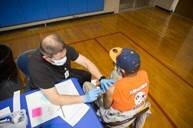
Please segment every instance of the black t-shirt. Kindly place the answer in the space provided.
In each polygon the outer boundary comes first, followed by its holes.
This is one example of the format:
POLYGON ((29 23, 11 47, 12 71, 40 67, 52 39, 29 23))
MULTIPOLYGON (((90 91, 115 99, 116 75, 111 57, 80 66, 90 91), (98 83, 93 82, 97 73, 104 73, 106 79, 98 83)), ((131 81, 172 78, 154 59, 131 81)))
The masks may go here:
POLYGON ((31 85, 39 88, 46 89, 54 87, 54 84, 68 78, 70 76, 69 71, 71 67, 71 63, 70 62, 75 60, 78 58, 79 54, 75 49, 69 46, 66 46, 67 51, 66 56, 67 56, 67 60, 65 64, 61 66, 57 66, 53 65, 42 58, 42 54, 41 54, 39 49, 36 50, 32 55, 29 60, 29 64, 28 64, 30 76, 30 83, 31 85))

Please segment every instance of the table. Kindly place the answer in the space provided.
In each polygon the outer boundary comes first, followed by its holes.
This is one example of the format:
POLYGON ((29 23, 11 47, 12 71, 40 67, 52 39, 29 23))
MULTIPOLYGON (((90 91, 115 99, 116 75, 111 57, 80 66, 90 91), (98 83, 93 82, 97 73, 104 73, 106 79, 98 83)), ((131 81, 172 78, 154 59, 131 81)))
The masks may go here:
MULTIPOLYGON (((96 113, 92 107, 88 104, 89 105, 89 109, 88 111, 83 117, 74 127, 75 128, 103 128, 102 124, 101 123, 96 115, 96 113)), ((73 128, 69 124, 59 117, 57 117, 44 123, 36 127, 37 128, 69 128, 73 128)), ((38 89, 36 90, 34 90, 26 92, 22 94, 21 93, 20 99, 21 105, 21 109, 26 109, 27 114, 28 118, 28 123, 27 128, 31 128, 30 120, 28 113, 27 107, 27 103, 25 97, 25 96, 34 92, 39 91, 38 89)), ((12 112, 13 110, 13 98, 11 98, 1 101, 0 102, 0 109, 2 109, 9 106, 12 112)), ((79 84, 77 79, 73 78, 71 78, 71 79, 74 84, 80 95, 82 95, 84 94, 79 84)))

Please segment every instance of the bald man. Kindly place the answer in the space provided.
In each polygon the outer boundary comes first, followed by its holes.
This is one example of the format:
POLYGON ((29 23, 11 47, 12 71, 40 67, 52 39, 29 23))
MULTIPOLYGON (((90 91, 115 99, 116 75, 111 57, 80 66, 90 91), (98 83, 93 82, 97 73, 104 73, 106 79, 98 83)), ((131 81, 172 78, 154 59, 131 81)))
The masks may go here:
POLYGON ((60 95, 58 94, 54 85, 59 82, 63 80, 68 78, 73 77, 77 78, 81 86, 85 81, 91 81, 91 75, 98 79, 101 84, 102 88, 107 88, 112 85, 113 81, 111 80, 105 79, 105 78, 101 73, 97 67, 87 58, 79 53, 72 47, 71 47, 64 43, 64 42, 59 36, 55 34, 51 34, 46 37, 42 40, 40 44, 40 48, 36 50, 30 58, 29 64, 30 80, 31 86, 40 88, 42 92, 46 95, 51 102, 57 105, 59 105, 79 103, 85 102, 86 103, 91 102, 97 99, 98 95, 100 95, 101 91, 100 89, 96 89, 92 90, 85 95, 84 96, 80 96, 60 95), (75 61, 74 62, 81 65, 87 69, 88 71, 81 70, 77 69, 73 69, 71 66, 71 61, 75 61))

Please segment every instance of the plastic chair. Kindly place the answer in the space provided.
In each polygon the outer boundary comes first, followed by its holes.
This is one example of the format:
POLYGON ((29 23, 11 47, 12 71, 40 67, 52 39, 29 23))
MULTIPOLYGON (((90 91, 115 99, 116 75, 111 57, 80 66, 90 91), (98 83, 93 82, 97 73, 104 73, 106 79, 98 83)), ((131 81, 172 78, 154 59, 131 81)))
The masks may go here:
POLYGON ((105 127, 106 128, 127 128, 125 127, 130 128, 142 128, 144 125, 146 119, 149 114, 150 116, 151 111, 150 110, 151 104, 147 101, 144 105, 143 107, 138 108, 137 113, 130 118, 125 119, 125 120, 113 122, 103 122, 103 123, 105 127))
MULTIPOLYGON (((29 59, 32 54, 36 49, 32 49, 25 51, 19 55, 19 56, 16 61, 16 64, 20 71, 25 75, 27 82, 29 82, 30 81, 28 65, 29 61, 29 59)), ((31 88, 30 89, 32 88, 28 86, 27 86, 27 89, 31 88)))
POLYGON ((140 116, 149 110, 149 107, 146 107, 143 109, 135 115, 132 117, 122 121, 112 122, 108 122, 110 123, 103 122, 105 126, 105 128, 116 128, 125 127, 132 128, 136 128, 136 122, 139 117, 140 119, 140 116))

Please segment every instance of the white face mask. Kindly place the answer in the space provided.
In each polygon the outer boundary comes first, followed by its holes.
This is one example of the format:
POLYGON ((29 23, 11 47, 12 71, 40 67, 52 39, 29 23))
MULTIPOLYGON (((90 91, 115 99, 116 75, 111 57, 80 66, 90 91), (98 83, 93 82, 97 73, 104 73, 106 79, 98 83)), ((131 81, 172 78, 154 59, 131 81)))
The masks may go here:
POLYGON ((61 59, 59 60, 53 60, 52 58, 53 63, 52 61, 52 64, 57 66, 61 66, 65 64, 67 60, 67 57, 66 56, 61 59))

